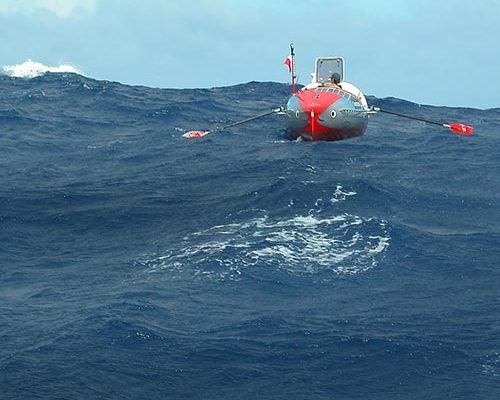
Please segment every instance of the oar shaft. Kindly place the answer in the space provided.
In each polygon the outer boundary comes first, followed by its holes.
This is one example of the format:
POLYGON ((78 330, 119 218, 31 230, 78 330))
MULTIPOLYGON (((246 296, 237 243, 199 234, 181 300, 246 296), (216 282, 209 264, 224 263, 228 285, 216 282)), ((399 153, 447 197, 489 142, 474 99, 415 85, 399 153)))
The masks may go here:
POLYGON ((201 138, 210 133, 214 133, 236 126, 252 121, 256 119, 261 118, 266 116, 284 111, 285 108, 282 106, 269 111, 267 111, 262 113, 230 124, 210 130, 206 131, 201 131, 199 130, 186 132, 182 136, 187 139, 201 138))
POLYGON ((411 116, 388 110, 381 109, 377 107, 372 107, 368 109, 368 112, 380 112, 397 116, 418 121, 424 122, 426 123, 444 127, 449 129, 453 132, 462 135, 472 135, 474 130, 472 126, 461 124, 463 123, 444 123, 426 119, 418 117, 411 116))
POLYGON ((375 111, 393 115, 405 118, 423 122, 436 125, 441 126, 447 127, 447 125, 439 122, 426 119, 407 115, 396 112, 378 108, 379 107, 374 107, 373 110, 375 111))
POLYGON ((209 132, 216 132, 240 125, 254 120, 260 118, 276 113, 283 111, 283 107, 279 107, 270 111, 265 112, 245 119, 240 121, 235 122, 212 130, 209 132))

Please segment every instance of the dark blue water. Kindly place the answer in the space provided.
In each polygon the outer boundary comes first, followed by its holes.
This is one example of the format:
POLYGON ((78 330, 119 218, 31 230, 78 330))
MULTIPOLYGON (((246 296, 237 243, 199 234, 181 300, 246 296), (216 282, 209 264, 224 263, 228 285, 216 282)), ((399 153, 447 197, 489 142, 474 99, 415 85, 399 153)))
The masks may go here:
POLYGON ((463 122, 476 126, 474 137, 458 136, 447 129, 386 115, 372 116, 366 136, 345 141, 311 143, 287 140, 283 116, 275 115, 189 142, 180 136, 187 130, 211 128, 237 121, 285 103, 290 92, 286 84, 256 83, 205 90, 169 90, 127 86, 68 74, 49 74, 29 80, 0 77, 0 399, 500 399, 500 111, 422 106, 396 99, 368 99, 375 106, 443 122, 463 122))

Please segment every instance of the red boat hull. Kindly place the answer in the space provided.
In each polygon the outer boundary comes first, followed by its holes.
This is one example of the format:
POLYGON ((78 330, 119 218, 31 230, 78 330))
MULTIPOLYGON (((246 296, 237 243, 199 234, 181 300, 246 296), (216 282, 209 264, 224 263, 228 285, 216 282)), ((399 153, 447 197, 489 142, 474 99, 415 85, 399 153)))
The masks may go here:
POLYGON ((319 141, 333 141, 362 136, 366 130, 368 122, 368 115, 364 106, 354 95, 339 88, 321 86, 316 88, 304 89, 292 95, 287 104, 286 110, 288 130, 292 138, 301 137, 306 140, 319 141))

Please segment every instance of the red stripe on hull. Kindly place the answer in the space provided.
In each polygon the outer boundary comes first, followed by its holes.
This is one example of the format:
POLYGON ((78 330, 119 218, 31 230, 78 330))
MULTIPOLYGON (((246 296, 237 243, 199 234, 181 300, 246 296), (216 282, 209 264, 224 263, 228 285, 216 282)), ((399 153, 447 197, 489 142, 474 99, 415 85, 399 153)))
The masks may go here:
POLYGON ((305 90, 297 93, 297 97, 304 112, 309 113, 314 110, 315 115, 318 116, 322 113, 331 105, 343 96, 336 93, 324 92, 317 92, 314 90, 305 90))

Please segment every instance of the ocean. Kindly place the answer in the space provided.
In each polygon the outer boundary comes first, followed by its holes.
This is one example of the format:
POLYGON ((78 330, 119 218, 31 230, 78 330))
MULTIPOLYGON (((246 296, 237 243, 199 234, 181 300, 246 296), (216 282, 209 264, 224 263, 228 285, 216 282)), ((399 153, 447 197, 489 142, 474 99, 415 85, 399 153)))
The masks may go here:
POLYGON ((474 136, 459 136, 444 128, 383 114, 373 115, 365 136, 337 142, 307 142, 288 139, 283 115, 274 115, 190 141, 181 137, 185 131, 216 128, 285 104, 290 94, 289 85, 270 82, 251 82, 235 86, 207 89, 159 89, 95 80, 72 73, 49 73, 29 79, 0 76, 0 399, 426 399, 500 399, 500 108, 486 110, 421 105, 395 98, 368 97, 370 105, 433 120, 474 125, 474 136))

